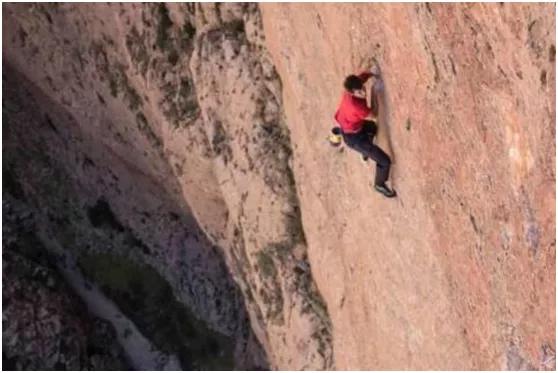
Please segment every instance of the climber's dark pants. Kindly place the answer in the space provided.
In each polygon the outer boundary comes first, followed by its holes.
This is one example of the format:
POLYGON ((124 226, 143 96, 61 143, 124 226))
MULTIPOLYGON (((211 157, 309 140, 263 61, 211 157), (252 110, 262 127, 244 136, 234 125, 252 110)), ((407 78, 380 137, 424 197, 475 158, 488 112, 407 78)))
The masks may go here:
POLYGON ((375 185, 381 185, 385 183, 389 176, 391 161, 388 155, 379 147, 373 144, 373 139, 377 131, 377 125, 373 122, 366 121, 361 131, 354 134, 343 134, 344 142, 351 148, 357 151, 366 157, 373 159, 376 163, 375 185))

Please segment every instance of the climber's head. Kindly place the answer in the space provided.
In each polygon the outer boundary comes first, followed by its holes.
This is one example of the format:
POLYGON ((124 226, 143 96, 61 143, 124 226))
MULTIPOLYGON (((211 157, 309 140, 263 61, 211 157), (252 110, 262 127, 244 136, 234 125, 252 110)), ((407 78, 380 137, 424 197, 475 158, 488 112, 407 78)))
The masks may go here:
POLYGON ((355 75, 351 75, 347 76, 344 82, 344 88, 350 93, 357 96, 361 97, 365 96, 364 87, 363 83, 361 79, 355 75))

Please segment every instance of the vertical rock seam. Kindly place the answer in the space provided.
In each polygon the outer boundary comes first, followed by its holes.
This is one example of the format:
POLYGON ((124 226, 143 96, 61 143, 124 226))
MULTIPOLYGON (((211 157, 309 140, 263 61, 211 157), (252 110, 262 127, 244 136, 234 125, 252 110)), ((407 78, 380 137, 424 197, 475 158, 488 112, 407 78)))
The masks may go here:
POLYGON ((332 369, 331 324, 326 306, 313 280, 309 263, 294 175, 291 168, 292 154, 290 135, 282 108, 282 90, 281 81, 267 52, 259 8, 254 4, 212 4, 199 6, 198 12, 202 14, 190 67, 208 141, 213 152, 217 178, 227 205, 233 245, 228 257, 231 268, 241 286, 255 332, 266 347, 273 367, 281 369, 332 369), (292 329, 297 322, 307 326, 307 330, 292 329))

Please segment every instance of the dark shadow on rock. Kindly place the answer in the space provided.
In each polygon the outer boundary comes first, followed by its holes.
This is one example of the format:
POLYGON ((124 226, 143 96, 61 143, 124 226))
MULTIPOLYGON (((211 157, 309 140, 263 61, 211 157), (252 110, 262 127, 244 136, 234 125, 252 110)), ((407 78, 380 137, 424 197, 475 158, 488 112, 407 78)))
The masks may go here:
MULTIPOLYGON (((108 221, 120 229, 110 231, 110 236, 115 238, 114 245, 125 244, 120 233, 136 234, 142 230, 137 221, 133 224, 118 213, 141 214, 144 203, 134 197, 156 194, 161 199, 160 208, 144 216, 146 221, 158 218, 174 241, 184 242, 177 248, 179 256, 177 263, 168 263, 162 255, 154 255, 149 261, 163 267, 171 265, 180 272, 169 282, 179 300, 189 299, 196 306, 192 313, 202 320, 210 318, 213 325, 225 323, 220 329, 229 330, 230 336, 238 343, 244 343, 242 335, 253 333, 245 321, 247 313, 241 292, 231 276, 220 248, 216 248, 198 224, 187 202, 180 193, 181 187, 164 155, 156 164, 163 169, 155 170, 140 158, 136 164, 129 164, 108 148, 101 137, 95 138, 83 132, 76 119, 63 106, 50 97, 5 60, 3 75, 5 79, 3 90, 5 101, 9 96, 21 102, 26 118, 12 115, 14 121, 3 113, 4 159, 15 172, 26 196, 32 193, 30 205, 51 225, 48 229, 66 249, 89 251, 88 238, 94 237, 93 233, 79 239, 83 231, 74 229, 78 226, 84 228, 86 223, 77 221, 76 214, 83 217, 93 232, 95 224, 101 229, 105 229, 108 221), (103 181, 88 180, 76 158, 95 159, 95 166, 104 168, 96 173, 103 181), (72 210, 67 207, 86 206, 102 197, 106 198, 102 206, 89 210, 93 222, 88 223, 86 208, 72 210), (133 180, 140 192, 119 196, 123 180, 133 180), (44 112, 57 125, 58 134, 41 124, 44 112), (174 213, 174 219, 160 220, 161 212, 174 213), (37 176, 33 170, 44 169, 50 177, 37 176), (167 175, 163 183, 156 175, 167 175), (205 267, 211 267, 212 271, 206 271, 205 267)), ((155 253, 164 254, 169 242, 146 242, 155 253)), ((141 254, 134 252, 134 258, 142 260, 141 254)))

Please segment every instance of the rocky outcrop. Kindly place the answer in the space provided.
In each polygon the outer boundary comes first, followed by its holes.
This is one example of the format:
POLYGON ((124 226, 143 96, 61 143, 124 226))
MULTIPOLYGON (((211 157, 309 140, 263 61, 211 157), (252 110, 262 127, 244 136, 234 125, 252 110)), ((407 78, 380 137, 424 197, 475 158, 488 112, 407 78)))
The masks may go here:
POLYGON ((48 253, 34 233, 33 218, 32 213, 10 194, 5 189, 18 193, 17 187, 5 172, 4 177, 2 233, 3 237, 2 258, 3 350, 3 368, 9 370, 128 370, 129 366, 122 349, 116 341, 114 329, 109 323, 90 314, 81 301, 65 283, 53 265, 48 253))
POLYGON ((204 22, 197 25, 198 35, 190 64, 205 130, 214 154, 214 172, 228 211, 227 234, 219 245, 232 248, 227 252, 230 264, 247 300, 253 327, 275 367, 295 367, 299 369, 322 369, 332 367, 331 330, 327 309, 312 278, 304 233, 300 218, 300 209, 291 163, 292 152, 289 133, 282 110, 281 82, 266 50, 259 10, 255 4, 247 5, 224 5, 201 7, 204 22))
MULTIPOLYGON (((117 301, 129 290, 119 287, 102 267, 115 266, 131 277, 137 271, 128 269, 125 262, 150 265, 167 280, 174 296, 213 329, 235 339, 237 367, 289 367, 293 369, 332 368, 331 329, 327 309, 312 278, 292 170, 290 140, 281 106, 281 83, 265 49, 259 10, 256 5, 130 5, 90 6, 15 6, 7 9, 6 30, 18 30, 17 34, 5 35, 4 61, 10 74, 5 85, 11 88, 6 106, 32 101, 21 110, 14 110, 8 130, 7 158, 17 180, 25 180, 23 188, 40 214, 44 235, 59 243, 59 256, 70 249, 85 273, 101 286, 117 301), (22 146, 35 152, 32 158, 17 152, 22 146), (34 120, 15 118, 31 111, 36 112, 34 120), (260 344, 264 346, 267 357, 262 354, 260 344)), ((134 320, 143 333, 157 339, 148 326, 153 321, 146 310, 134 320)), ((121 308, 131 311, 130 304, 120 301, 121 308)), ((184 356, 183 368, 192 363, 184 356)))
POLYGON ((39 236, 53 257, 74 257, 81 271, 109 297, 158 348, 177 355, 183 368, 372 369, 550 369, 554 367, 555 284, 554 137, 555 62, 554 17, 550 5, 484 4, 451 5, 333 4, 109 4, 8 4, 3 6, 4 172, 34 216, 39 236), (329 129, 343 77, 368 63, 374 56, 381 64, 384 82, 380 97, 379 143, 394 159, 392 180, 400 198, 386 201, 370 189, 371 170, 351 150, 333 151, 323 139, 329 129), (164 314, 152 311, 164 302, 164 314))

